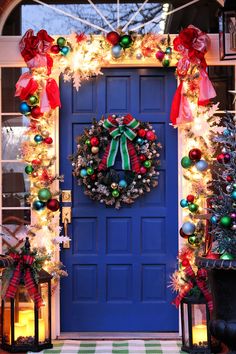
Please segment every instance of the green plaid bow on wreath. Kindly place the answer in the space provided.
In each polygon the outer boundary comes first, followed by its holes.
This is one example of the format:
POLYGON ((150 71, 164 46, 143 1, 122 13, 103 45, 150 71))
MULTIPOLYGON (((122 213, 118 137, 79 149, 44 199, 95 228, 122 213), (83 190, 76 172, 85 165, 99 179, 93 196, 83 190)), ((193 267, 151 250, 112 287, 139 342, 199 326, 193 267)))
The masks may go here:
POLYGON ((139 160, 132 142, 137 135, 135 129, 139 126, 139 122, 129 114, 125 116, 120 118, 116 118, 116 116, 110 116, 105 120, 103 124, 104 128, 108 130, 110 135, 112 138, 111 142, 109 143, 103 156, 101 162, 99 166, 99 170, 104 170, 110 167, 114 166, 118 150, 120 146, 121 157, 122 161, 122 170, 130 170, 132 169, 135 173, 139 173, 140 169, 140 165, 139 160))

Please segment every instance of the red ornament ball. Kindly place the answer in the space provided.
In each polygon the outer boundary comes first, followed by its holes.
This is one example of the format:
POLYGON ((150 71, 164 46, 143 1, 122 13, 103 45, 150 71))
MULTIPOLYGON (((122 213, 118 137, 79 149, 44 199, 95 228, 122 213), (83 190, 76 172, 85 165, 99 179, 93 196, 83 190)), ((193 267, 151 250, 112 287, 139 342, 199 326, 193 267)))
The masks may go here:
POLYGON ((50 50, 52 54, 58 54, 60 51, 60 47, 57 45, 53 45, 50 50))
POLYGON ((141 174, 145 174, 147 171, 147 169, 143 166, 140 167, 140 172, 141 174))
POLYGON ((112 31, 108 33, 106 37, 107 41, 111 44, 114 45, 118 44, 120 40, 120 36, 117 32, 113 31, 112 31))
POLYGON ((96 174, 92 174, 90 177, 91 180, 95 181, 97 177, 97 175, 96 174))
POLYGON ((194 148, 195 149, 191 149, 189 152, 189 158, 194 161, 197 161, 201 159, 202 153, 200 149, 194 148))
POLYGON ((145 159, 147 159, 145 155, 143 155, 143 154, 139 156, 140 161, 143 162, 147 160, 145 159))
POLYGON ((185 267, 189 266, 189 264, 190 264, 188 259, 186 258, 182 260, 182 266, 185 267))
POLYGON ((164 59, 165 53, 162 51, 160 50, 156 52, 156 58, 160 61, 162 61, 164 59))
POLYGON ((189 203, 193 203, 195 198, 193 195, 188 195, 187 198, 186 198, 189 203))
POLYGON ((99 144, 99 139, 96 137, 92 137, 90 140, 91 145, 94 146, 98 146, 99 144))
POLYGON ((157 138, 156 137, 153 131, 147 131, 146 136, 147 140, 152 141, 153 141, 157 138))
POLYGON ((233 180, 232 176, 228 175, 226 178, 226 179, 228 182, 232 182, 233 180))
POLYGON ((145 129, 139 129, 137 133, 139 137, 144 138, 146 136, 146 132, 145 129))
POLYGON ((44 142, 49 145, 53 143, 53 139, 50 137, 48 137, 44 139, 44 142))
POLYGON ((37 119, 42 116, 43 116, 43 113, 41 111, 39 106, 34 106, 31 111, 31 116, 36 119, 37 119))
POLYGON ((32 159, 32 164, 35 165, 41 165, 42 161, 39 159, 34 159, 33 161, 32 159))
POLYGON ((224 154, 222 153, 217 156, 217 161, 222 164, 224 163, 228 163, 230 160, 230 155, 228 153, 224 154))
POLYGON ((187 239, 188 239, 188 235, 187 235, 183 232, 182 228, 180 228, 179 233, 182 238, 187 239))
POLYGON ((230 154, 226 153, 224 155, 224 162, 227 163, 230 161, 230 154))
POLYGON ((55 212, 60 208, 60 204, 58 200, 56 199, 52 199, 48 200, 47 204, 47 208, 52 211, 55 212))

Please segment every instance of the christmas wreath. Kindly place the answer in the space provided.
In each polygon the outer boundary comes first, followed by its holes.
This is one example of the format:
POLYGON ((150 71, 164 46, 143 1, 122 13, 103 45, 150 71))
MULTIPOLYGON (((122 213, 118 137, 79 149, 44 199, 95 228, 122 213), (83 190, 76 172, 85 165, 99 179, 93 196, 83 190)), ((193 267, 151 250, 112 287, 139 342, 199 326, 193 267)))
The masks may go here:
POLYGON ((151 124, 144 122, 139 122, 129 114, 125 116, 110 115, 105 120, 104 117, 99 121, 94 120, 90 128, 84 130, 83 134, 77 138, 77 152, 71 157, 73 169, 73 174, 77 179, 79 185, 83 185, 85 189, 84 193, 94 200, 119 209, 122 203, 127 204, 133 203, 137 198, 158 185, 158 168, 160 164, 159 157, 159 153, 161 146, 151 124), (120 151, 122 166, 119 170, 114 167, 118 155, 118 151, 120 151))

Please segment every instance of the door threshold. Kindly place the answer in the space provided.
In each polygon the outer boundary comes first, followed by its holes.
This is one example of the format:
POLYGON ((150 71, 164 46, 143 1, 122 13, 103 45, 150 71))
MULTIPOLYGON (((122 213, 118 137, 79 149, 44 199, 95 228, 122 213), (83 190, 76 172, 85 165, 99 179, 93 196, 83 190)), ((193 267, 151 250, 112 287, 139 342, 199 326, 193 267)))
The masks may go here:
POLYGON ((62 332, 56 339, 63 340, 125 340, 129 339, 130 340, 134 339, 147 340, 179 340, 180 336, 178 332, 62 332))

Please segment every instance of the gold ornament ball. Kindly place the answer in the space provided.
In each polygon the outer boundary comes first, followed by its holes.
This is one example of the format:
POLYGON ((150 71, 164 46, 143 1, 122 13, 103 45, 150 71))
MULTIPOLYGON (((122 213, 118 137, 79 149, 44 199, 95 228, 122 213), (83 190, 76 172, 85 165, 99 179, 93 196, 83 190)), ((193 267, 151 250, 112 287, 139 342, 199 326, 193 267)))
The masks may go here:
POLYGON ((118 188, 118 184, 114 182, 111 184, 111 188, 115 190, 116 189, 118 188))
POLYGON ((42 132, 41 130, 41 135, 45 138, 47 138, 49 136, 49 132, 47 130, 43 130, 42 132))
POLYGON ((91 151, 93 154, 97 154, 99 151, 99 147, 95 146, 94 145, 91 149, 91 151))

